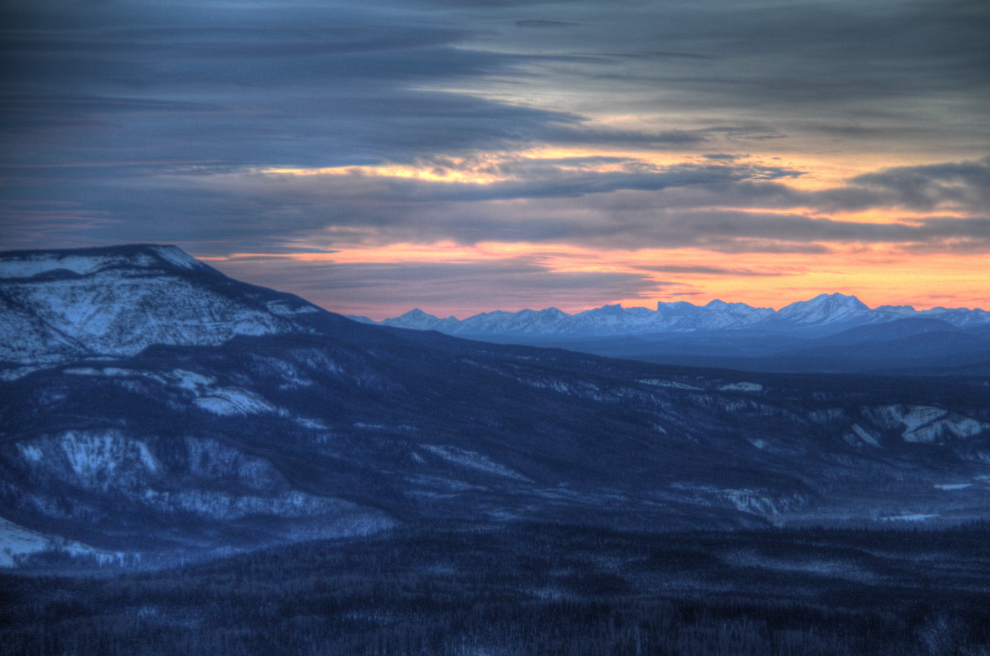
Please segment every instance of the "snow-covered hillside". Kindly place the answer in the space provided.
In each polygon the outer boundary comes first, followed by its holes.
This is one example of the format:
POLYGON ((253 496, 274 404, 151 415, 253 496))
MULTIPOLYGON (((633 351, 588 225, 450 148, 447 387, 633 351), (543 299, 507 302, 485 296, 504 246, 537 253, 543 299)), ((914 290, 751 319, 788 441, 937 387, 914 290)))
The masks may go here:
POLYGON ((176 247, 148 245, 62 251, 29 251, 0 253, 0 364, 7 378, 38 368, 85 357, 120 357, 133 355, 153 344, 190 345, 218 345, 238 335, 265 335, 311 332, 298 316, 320 312, 318 308, 289 295, 235 283, 219 272, 197 261, 176 247))

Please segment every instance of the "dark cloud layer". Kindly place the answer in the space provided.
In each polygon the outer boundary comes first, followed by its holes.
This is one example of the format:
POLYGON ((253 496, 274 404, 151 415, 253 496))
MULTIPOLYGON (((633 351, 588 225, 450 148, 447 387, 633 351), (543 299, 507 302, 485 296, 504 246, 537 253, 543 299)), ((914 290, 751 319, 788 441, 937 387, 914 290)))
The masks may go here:
POLYGON ((87 169, 85 175, 39 182, 0 208, 0 225, 11 238, 29 241, 44 230, 58 232, 75 221, 85 225, 89 235, 121 241, 172 241, 177 231, 203 255, 236 252, 279 252, 288 241, 299 240, 326 248, 406 242, 425 243, 448 240, 467 245, 489 241, 569 244, 620 249, 697 247, 726 252, 772 252, 822 253, 835 243, 892 244, 932 250, 990 252, 990 222, 985 211, 990 182, 988 161, 893 169, 853 179, 843 187, 814 192, 797 191, 778 181, 794 172, 740 163, 683 165, 651 168, 617 158, 577 158, 570 160, 512 161, 492 164, 492 172, 519 177, 489 184, 456 183, 362 175, 278 175, 235 171, 118 177, 100 175, 101 170, 87 169), (945 213, 891 223, 866 223, 829 215, 836 210, 878 209, 895 212, 940 210, 945 213), (603 164, 620 169, 605 173, 595 172, 603 164), (952 216, 949 211, 963 211, 969 216, 952 216))
POLYGON ((516 310, 545 307, 546 298, 554 298, 565 308, 579 308, 589 304, 603 305, 615 298, 651 297, 668 286, 643 274, 587 272, 556 272, 530 259, 516 258, 494 262, 415 264, 310 264, 303 266, 288 260, 271 258, 264 260, 240 260, 213 263, 226 273, 244 280, 256 280, 270 286, 291 290, 325 307, 342 309, 348 313, 397 314, 418 306, 451 312, 457 307, 460 318, 495 308, 516 310))
POLYGON ((490 77, 544 80, 597 102, 626 106, 659 97, 666 110, 683 109, 709 115, 723 109, 737 125, 705 126, 737 132, 772 128, 741 123, 771 116, 789 131, 930 131, 933 124, 924 104, 941 98, 955 109, 940 114, 942 132, 981 115, 990 86, 990 8, 980 2, 718 2, 552 3, 553 10, 538 3, 248 3, 233 9, 223 3, 8 1, 1 10, 5 157, 7 163, 198 160, 208 163, 325 166, 387 160, 402 161, 421 153, 502 146, 523 141, 685 143, 706 141, 698 130, 604 131, 581 125, 583 118, 565 106, 537 109, 439 89, 476 87, 490 77), (559 80, 540 76, 563 66, 559 80))
MULTIPOLYGON (((201 254, 278 251, 295 240, 333 248, 349 244, 518 241, 624 248, 696 246, 728 252, 826 252, 832 243, 887 243, 915 249, 990 250, 987 213, 990 191, 990 133, 990 4, 966 0, 773 2, 728 0, 643 2, 436 2, 240 3, 83 2, 36 0, 5 2, 0 10, 0 244, 11 248, 131 241, 179 241, 201 254), (937 143, 948 164, 884 168, 822 191, 801 191, 789 183, 804 171, 746 155, 770 142, 796 151, 923 150, 937 143), (266 168, 379 165, 389 163, 494 175, 499 181, 484 185, 353 175, 297 177, 259 174, 266 168), (477 153, 518 151, 537 146, 687 153, 680 165, 656 166, 635 157, 496 158, 484 165, 477 153), (886 225, 854 223, 833 214, 871 209, 906 213, 904 222, 886 225), (596 120, 612 115, 648 117, 626 122, 596 120), (934 218, 910 221, 913 212, 935 212, 934 218)), ((388 280, 387 269, 363 271, 388 280)))

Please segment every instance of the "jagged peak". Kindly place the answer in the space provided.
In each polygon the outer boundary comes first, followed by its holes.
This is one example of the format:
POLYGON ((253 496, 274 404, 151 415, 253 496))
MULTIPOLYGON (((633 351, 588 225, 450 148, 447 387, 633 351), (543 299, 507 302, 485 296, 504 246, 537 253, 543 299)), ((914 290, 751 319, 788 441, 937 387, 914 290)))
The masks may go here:
POLYGON ((602 306, 603 307, 590 309, 579 313, 576 316, 592 314, 621 314, 624 310, 621 304, 606 304, 602 306))
POLYGON ((790 304, 781 309, 778 313, 785 316, 789 314, 815 308, 847 308, 853 310, 869 310, 869 308, 856 297, 851 295, 847 295, 836 292, 831 294, 820 294, 811 299, 804 301, 798 301, 790 304))

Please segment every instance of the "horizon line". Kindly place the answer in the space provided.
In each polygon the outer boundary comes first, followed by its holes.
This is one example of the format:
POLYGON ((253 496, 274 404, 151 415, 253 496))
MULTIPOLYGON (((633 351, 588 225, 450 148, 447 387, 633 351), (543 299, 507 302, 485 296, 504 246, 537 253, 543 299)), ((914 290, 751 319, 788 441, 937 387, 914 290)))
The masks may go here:
MULTIPOLYGON (((793 305, 810 302, 822 297, 831 297, 838 296, 851 299, 863 304, 869 312, 902 310, 913 313, 929 313, 935 311, 943 311, 988 312, 982 308, 934 306, 930 308, 919 310, 911 305, 893 305, 885 304, 874 307, 869 307, 854 295, 837 292, 819 294, 811 298, 792 302, 778 308, 753 306, 743 302, 724 301, 717 297, 704 304, 698 304, 687 301, 657 301, 656 306, 683 303, 698 308, 705 308, 714 303, 723 303, 727 305, 742 305, 755 310, 770 310, 775 314, 793 305)), ((345 314, 346 317, 357 317, 377 322, 397 319, 417 311, 442 321, 453 318, 458 321, 464 321, 473 317, 501 312, 508 314, 518 314, 526 311, 537 313, 554 310, 570 317, 585 313, 610 307, 617 307, 622 310, 640 308, 653 312, 659 311, 656 307, 641 305, 623 306, 621 302, 587 309, 572 313, 551 306, 536 310, 532 308, 524 308, 516 311, 495 309, 481 312, 460 318, 452 314, 446 317, 433 314, 418 307, 413 308, 398 315, 376 320, 364 315, 354 314, 345 314)))

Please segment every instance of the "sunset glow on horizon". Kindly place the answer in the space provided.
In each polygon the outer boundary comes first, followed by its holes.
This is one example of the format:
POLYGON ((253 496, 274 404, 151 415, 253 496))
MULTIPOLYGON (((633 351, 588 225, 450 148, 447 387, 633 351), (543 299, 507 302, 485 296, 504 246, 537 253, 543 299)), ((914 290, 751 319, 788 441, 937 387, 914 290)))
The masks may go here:
POLYGON ((775 308, 833 291, 856 296, 867 304, 990 308, 990 80, 986 69, 990 6, 964 2, 681 2, 484 4, 403 0, 363 3, 157 3, 129 0, 98 5, 48 0, 4 5, 3 155, 0 164, 0 248, 62 248, 132 242, 171 243, 238 279, 296 293, 332 311, 383 319, 416 308, 441 316, 555 307, 570 313, 614 303, 655 308, 657 302, 721 300, 775 308))

